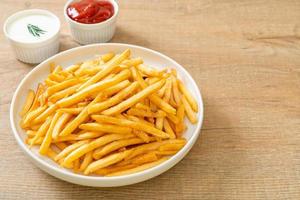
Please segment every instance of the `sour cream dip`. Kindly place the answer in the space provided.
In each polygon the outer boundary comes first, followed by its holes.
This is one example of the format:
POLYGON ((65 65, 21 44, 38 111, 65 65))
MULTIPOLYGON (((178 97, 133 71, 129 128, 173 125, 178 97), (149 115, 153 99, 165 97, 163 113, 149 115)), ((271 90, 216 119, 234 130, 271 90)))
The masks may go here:
POLYGON ((57 53, 59 49, 59 41, 60 21, 55 15, 50 12, 46 10, 35 9, 31 9, 18 12, 9 17, 6 21, 3 28, 5 34, 16 54, 17 59, 29 63, 38 63, 57 53))

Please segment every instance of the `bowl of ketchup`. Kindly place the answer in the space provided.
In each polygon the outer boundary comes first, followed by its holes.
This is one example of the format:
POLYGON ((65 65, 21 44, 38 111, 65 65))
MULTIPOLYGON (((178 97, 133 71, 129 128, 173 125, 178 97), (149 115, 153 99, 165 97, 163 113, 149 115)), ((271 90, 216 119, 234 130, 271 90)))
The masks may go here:
POLYGON ((68 22, 71 32, 71 34, 74 40, 81 44, 101 43, 109 41, 113 36, 115 31, 117 15, 118 15, 118 4, 113 0, 69 0, 65 5, 64 10, 64 14, 67 22, 68 22))

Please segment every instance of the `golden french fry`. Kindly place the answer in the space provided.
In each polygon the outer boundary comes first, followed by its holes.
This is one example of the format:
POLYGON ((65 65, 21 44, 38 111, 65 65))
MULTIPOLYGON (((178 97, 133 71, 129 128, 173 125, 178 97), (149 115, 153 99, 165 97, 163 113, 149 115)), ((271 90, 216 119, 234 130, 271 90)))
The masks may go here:
POLYGON ((46 91, 48 96, 50 96, 55 93, 62 90, 74 85, 78 84, 79 80, 76 78, 71 78, 73 79, 69 79, 59 83, 52 86, 48 87, 46 91))
POLYGON ((168 156, 176 154, 178 151, 156 151, 156 154, 162 156, 168 156))
POLYGON ((29 90, 28 93, 28 94, 23 107, 19 115, 22 117, 29 111, 32 104, 34 100, 35 96, 35 94, 33 90, 29 90))
POLYGON ((53 118, 50 124, 49 129, 48 129, 43 141, 41 145, 39 150, 40 154, 45 155, 51 144, 52 138, 52 132, 56 123, 59 118, 61 114, 60 113, 56 113, 53 118))
MULTIPOLYGON (((172 114, 176 114, 176 109, 171 106, 166 102, 159 97, 159 96, 154 93, 155 94, 150 95, 149 98, 151 101, 161 109, 166 112, 172 114)), ((136 81, 138 81, 142 88, 146 88, 147 87, 147 83, 145 82, 138 71, 133 67, 132 66, 131 71, 133 76, 136 81)))
POLYGON ((155 152, 150 152, 148 153, 147 153, 143 155, 137 157, 133 159, 132 159, 131 163, 134 164, 139 165, 144 164, 150 162, 152 162, 158 160, 158 157, 155 152))
POLYGON ((144 117, 155 117, 153 118, 162 117, 166 117, 166 113, 164 112, 157 112, 155 113, 149 110, 147 111, 134 108, 132 108, 128 110, 127 113, 127 114, 132 115, 144 117))
POLYGON ((123 147, 129 146, 131 145, 140 144, 144 142, 142 139, 138 138, 129 138, 131 139, 127 139, 115 141, 101 148, 95 150, 93 154, 93 156, 96 160, 114 151, 123 147))
POLYGON ((65 114, 62 114, 55 125, 53 129, 52 136, 53 139, 56 139, 58 136, 64 125, 71 119, 72 115, 68 113, 63 113, 65 114))
POLYGON ((96 103, 102 98, 102 94, 100 93, 92 102, 79 113, 71 122, 66 125, 64 129, 63 129, 59 135, 62 136, 66 136, 72 133, 81 123, 85 122, 88 118, 88 110, 89 106, 91 106, 95 103, 96 103))
POLYGON ((160 80, 162 79, 158 77, 150 77, 146 79, 147 84, 150 85, 155 83, 159 81, 160 80))
POLYGON ((151 139, 148 134, 143 131, 137 130, 133 130, 133 134, 134 134, 141 139, 146 143, 149 143, 151 139))
POLYGON ((81 113, 84 108, 85 107, 79 107, 77 108, 64 108, 58 109, 58 112, 67 113, 75 115, 81 113))
POLYGON ((113 141, 115 141, 121 139, 133 137, 133 135, 127 134, 109 134, 96 139, 87 144, 85 144, 82 146, 71 152, 64 160, 63 165, 67 165, 71 163, 75 160, 79 158, 89 152, 95 149, 105 145, 113 141))
POLYGON ((138 165, 132 164, 126 164, 128 165, 116 166, 112 166, 99 169, 94 172, 95 173, 100 175, 104 175, 115 172, 120 171, 121 171, 133 168, 137 166, 138 165))
POLYGON ((23 123, 25 127, 28 127, 35 118, 39 115, 45 110, 46 110, 47 106, 42 106, 44 107, 39 107, 36 109, 32 111, 27 114, 26 115, 24 118, 23 123))
POLYGON ((85 170, 89 164, 93 161, 93 152, 87 152, 89 153, 85 154, 83 161, 80 166, 79 171, 81 171, 81 172, 85 170))
POLYGON ((111 60, 115 55, 115 53, 111 52, 106 54, 105 54, 101 56, 101 60, 105 62, 105 63, 111 60))
POLYGON ((177 81, 177 82, 180 90, 183 94, 193 110, 193 111, 198 112, 198 105, 195 99, 194 98, 184 85, 178 78, 177 81))
POLYGON ((39 83, 37 87, 36 95, 35 96, 32 104, 28 112, 30 112, 36 109, 39 105, 39 100, 38 100, 40 96, 44 91, 44 87, 43 85, 39 83))
MULTIPOLYGON (((174 99, 176 103, 176 105, 179 105, 181 101, 180 99, 180 95, 178 87, 177 79, 173 76, 171 76, 172 84, 172 90, 174 99)), ((176 72, 175 69, 174 71, 176 72)))
POLYGON ((57 142, 59 143, 55 143, 55 146, 61 150, 61 151, 65 149, 65 148, 69 146, 65 143, 63 142, 57 142))
POLYGON ((80 84, 78 84, 60 91, 52 95, 48 98, 49 101, 54 103, 61 99, 70 95, 74 94, 78 88, 79 88, 80 84))
POLYGON ((33 139, 32 139, 30 143, 29 141, 30 146, 31 146, 40 138, 45 135, 50 125, 52 118, 53 117, 48 117, 46 121, 41 125, 33 139))
POLYGON ((164 119, 163 117, 158 117, 156 120, 155 125, 157 129, 162 130, 163 129, 163 125, 164 119))
POLYGON ((68 146, 57 155, 54 160, 57 161, 65 157, 71 153, 73 151, 83 145, 88 143, 90 141, 88 140, 81 140, 83 141, 79 141, 73 144, 68 146))
POLYGON ((125 80, 115 85, 104 90, 103 93, 104 93, 109 96, 110 96, 120 91, 129 85, 131 83, 127 80, 125 80))
POLYGON ((148 76, 157 76, 161 77, 163 74, 163 72, 161 71, 156 70, 152 68, 147 67, 141 64, 137 66, 137 69, 141 71, 142 73, 147 75, 148 76))
POLYGON ((37 124, 42 122, 46 120, 46 118, 55 112, 58 107, 56 104, 54 104, 50 106, 46 109, 38 116, 33 120, 33 124, 37 124))
POLYGON ((164 129, 167 134, 169 135, 169 138, 174 139, 176 138, 175 134, 170 125, 167 119, 165 117, 163 124, 164 129))
POLYGON ((83 90, 83 89, 88 87, 94 84, 103 78, 116 68, 118 64, 119 64, 128 57, 130 56, 130 51, 131 50, 127 49, 121 55, 117 56, 115 56, 112 60, 105 64, 106 65, 102 68, 104 69, 100 71, 86 82, 78 89, 78 91, 83 90))
POLYGON ((88 131, 97 131, 111 133, 128 134, 132 133, 132 128, 127 127, 123 126, 113 125, 106 124, 92 123, 87 123, 85 124, 81 124, 79 127, 80 129, 88 131))
POLYGON ((186 143, 186 140, 184 139, 168 139, 170 140, 166 140, 144 144, 138 146, 132 149, 133 151, 129 156, 124 159, 127 160, 128 160, 133 158, 137 156, 148 152, 151 151, 157 150, 161 145, 172 143, 186 143))
POLYGON ((120 113, 125 110, 137 103, 139 101, 145 98, 153 93, 159 89, 164 84, 164 80, 162 80, 160 81, 147 87, 141 91, 136 94, 132 96, 126 100, 117 105, 106 110, 102 112, 102 114, 109 115, 117 114, 120 113))
POLYGON ((187 100, 185 97, 185 96, 182 97, 182 101, 185 111, 185 112, 191 123, 193 124, 197 123, 197 119, 196 116, 187 100))
POLYGON ((101 132, 83 132, 85 133, 77 134, 72 134, 65 136, 61 136, 54 140, 54 141, 59 142, 70 141, 83 140, 97 138, 106 134, 107 133, 101 132))
POLYGON ((105 89, 106 88, 114 85, 128 78, 130 74, 130 71, 128 70, 123 70, 123 71, 114 77, 110 79, 104 80, 89 86, 70 96, 66 98, 60 100, 56 103, 61 107, 66 107, 79 102, 84 99, 89 95, 96 92, 100 92, 100 91, 105 89))
POLYGON ((167 79, 166 83, 166 87, 163 99, 164 101, 169 102, 170 100, 172 88, 172 83, 170 79, 167 79))
POLYGON ((143 63, 143 60, 140 58, 136 58, 134 59, 129 60, 125 60, 121 63, 123 64, 129 66, 127 67, 137 66, 143 63))
POLYGON ((139 86, 137 82, 135 82, 130 85, 117 94, 106 101, 99 103, 93 105, 88 108, 88 113, 90 114, 102 111, 121 102, 122 100, 133 93, 137 88, 139 86))
POLYGON ((57 154, 51 147, 47 150, 46 155, 54 161, 56 161, 54 159, 57 154))
POLYGON ((74 65, 72 65, 66 68, 65 70, 68 72, 75 72, 78 68, 79 70, 80 65, 76 64, 74 65))
POLYGON ((28 130, 27 129, 26 134, 27 136, 31 138, 35 136, 37 132, 36 131, 28 130))
POLYGON ((53 81, 60 82, 64 81, 65 79, 65 77, 64 76, 52 73, 48 75, 48 78, 53 81))
POLYGON ((121 152, 110 155, 99 160, 93 162, 88 166, 84 172, 86 175, 95 171, 102 168, 109 166, 118 162, 122 160, 126 157, 131 153, 131 150, 128 150, 121 152))
POLYGON ((176 144, 165 144, 159 147, 158 150, 161 151, 177 151, 181 149, 185 144, 183 143, 178 143, 176 144))
POLYGON ((144 164, 145 165, 141 165, 137 167, 126 170, 116 172, 105 175, 107 176, 118 176, 130 174, 135 173, 146 170, 147 169, 151 168, 160 164, 168 159, 168 157, 164 157, 156 161, 144 164))
POLYGON ((92 115, 92 118, 98 122, 110 123, 115 124, 121 126, 128 127, 138 130, 143 131, 147 133, 151 134, 158 137, 164 138, 168 138, 168 135, 164 132, 156 128, 145 123, 139 122, 123 119, 119 119, 119 118, 102 115, 92 115))

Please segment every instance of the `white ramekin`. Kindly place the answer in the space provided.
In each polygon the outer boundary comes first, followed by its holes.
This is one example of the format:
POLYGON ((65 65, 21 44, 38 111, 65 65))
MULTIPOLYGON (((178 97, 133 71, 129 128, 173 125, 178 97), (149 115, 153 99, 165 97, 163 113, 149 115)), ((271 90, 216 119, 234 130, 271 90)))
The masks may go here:
POLYGON ((105 0, 108 1, 113 4, 114 10, 114 14, 112 17, 105 21, 99 23, 93 24, 87 24, 79 23, 71 19, 67 14, 67 7, 75 0, 68 0, 64 7, 64 10, 63 10, 65 18, 70 28, 71 34, 74 40, 81 44, 103 43, 108 41, 111 40, 115 32, 116 27, 116 23, 119 10, 118 4, 117 4, 115 0, 105 0))
POLYGON ((17 59, 23 62, 28 63, 34 64, 39 63, 56 54, 59 50, 59 40, 60 22, 57 16, 50 12, 46 10, 38 9, 29 9, 31 10, 26 10, 18 12, 10 16, 5 22, 3 28, 4 33, 10 44, 15 53, 17 59), (16 40, 13 36, 9 35, 7 29, 10 23, 11 23, 17 18, 28 15, 33 14, 33 13, 38 14, 42 14, 47 15, 53 18, 58 27, 57 31, 53 33, 50 37, 39 41, 29 42, 16 40))

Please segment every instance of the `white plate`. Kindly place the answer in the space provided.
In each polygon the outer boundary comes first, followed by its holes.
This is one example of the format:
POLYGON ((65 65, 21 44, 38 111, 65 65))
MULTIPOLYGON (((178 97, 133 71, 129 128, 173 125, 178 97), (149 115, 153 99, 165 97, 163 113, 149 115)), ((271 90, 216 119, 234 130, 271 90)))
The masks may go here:
POLYGON ((74 48, 60 53, 48 59, 34 68, 20 83, 13 97, 10 112, 10 120, 13 133, 20 147, 39 168, 54 176, 63 180, 77 184, 89 186, 103 187, 122 186, 137 183, 154 177, 168 170, 181 160, 189 151, 197 139, 202 125, 203 117, 203 104, 200 92, 195 82, 188 72, 180 65, 168 57, 158 52, 145 48, 133 45, 112 43, 106 44, 96 44, 74 48), (176 69, 181 79, 196 99, 199 105, 198 120, 197 124, 193 125, 186 121, 188 129, 184 134, 184 137, 188 140, 187 144, 178 153, 159 165, 144 171, 128 175, 113 177, 87 176, 76 174, 68 170, 61 167, 56 163, 46 157, 39 155, 37 148, 29 149, 27 145, 24 143, 25 133, 18 125, 20 120, 19 113, 27 95, 28 89, 35 89, 38 83, 43 81, 47 76, 49 72, 49 63, 54 62, 65 67, 78 62, 93 58, 97 55, 103 54, 109 52, 114 52, 119 53, 128 48, 132 49, 132 57, 141 57, 146 65, 158 68, 163 68, 167 66, 176 69))

